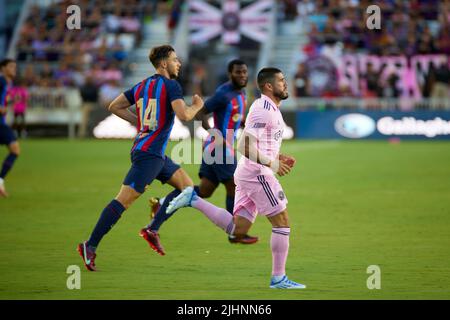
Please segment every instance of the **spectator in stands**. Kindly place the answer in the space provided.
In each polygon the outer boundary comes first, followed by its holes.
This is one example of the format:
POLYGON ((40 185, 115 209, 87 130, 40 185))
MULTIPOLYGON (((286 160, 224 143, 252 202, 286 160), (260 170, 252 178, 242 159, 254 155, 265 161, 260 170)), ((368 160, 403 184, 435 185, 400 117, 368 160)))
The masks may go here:
POLYGON ((120 62, 126 59, 127 57, 127 53, 124 48, 124 46, 120 40, 120 36, 117 34, 116 34, 113 42, 110 49, 112 51, 112 55, 114 59, 120 62))
POLYGON ((436 48, 438 52, 448 55, 450 55, 450 24, 447 24, 447 26, 442 28, 440 32, 436 41, 436 48))
POLYGON ((127 33, 136 33, 138 32, 140 27, 140 23, 133 13, 132 7, 131 9, 130 7, 127 11, 123 12, 121 18, 119 19, 120 21, 121 28, 122 32, 127 33))
POLYGON ((149 0, 148 9, 147 9, 151 18, 154 19, 157 17, 158 1, 159 0, 149 0))
POLYGON ((421 54, 429 54, 436 53, 436 50, 435 41, 432 36, 430 32, 429 28, 425 28, 423 33, 420 36, 417 47, 417 52, 421 54))
POLYGON ((42 81, 51 85, 53 84, 53 80, 54 72, 50 66, 48 62, 44 63, 40 72, 40 80, 39 85, 42 85, 42 81))
POLYGON ((295 0, 283 0, 282 2, 284 13, 284 18, 287 20, 294 20, 297 16, 297 1, 295 0))
POLYGON ((380 71, 375 71, 373 66, 370 62, 367 67, 367 69, 366 73, 364 77, 366 80, 366 90, 364 90, 364 92, 363 96, 366 98, 374 98, 380 96, 380 90, 381 88, 379 83, 380 75, 380 71))
POLYGON ((294 90, 294 96, 297 98, 308 97, 309 95, 308 90, 309 82, 304 63, 299 63, 298 66, 297 70, 294 76, 294 82, 293 80, 294 90))
POLYGON ((102 107, 107 107, 113 100, 116 97, 121 94, 121 89, 118 84, 118 81, 114 80, 109 80, 100 86, 99 93, 99 102, 102 107))
POLYGON ((75 86, 79 88, 83 86, 85 82, 85 74, 82 68, 82 65, 80 64, 76 64, 73 69, 71 76, 72 76, 73 84, 75 86))
POLYGON ((400 91, 397 86, 397 84, 399 80, 399 76, 394 72, 389 75, 387 79, 386 84, 382 89, 383 93, 383 97, 388 98, 396 98, 400 97, 400 91))
POLYGON ((58 86, 72 86, 73 84, 72 72, 69 68, 67 64, 68 63, 60 62, 59 67, 56 71, 54 77, 55 75, 55 79, 58 86))
POLYGON ((95 7, 87 18, 83 22, 84 27, 88 28, 93 29, 99 28, 102 22, 102 16, 101 11, 99 7, 95 7))
POLYGON ((106 65, 103 71, 101 80, 102 82, 106 82, 111 81, 120 82, 123 78, 122 72, 120 71, 116 62, 113 61, 106 65))
POLYGON ((191 79, 192 89, 192 94, 197 94, 201 96, 203 96, 206 91, 206 82, 207 80, 206 75, 206 71, 205 67, 201 64, 196 64, 194 68, 194 71, 191 79))
POLYGON ((32 86, 37 84, 38 80, 38 78, 35 72, 34 65, 29 63, 25 66, 25 68, 23 74, 23 76, 24 86, 28 87, 28 88, 32 86))
POLYGON ((173 44, 174 38, 174 32, 178 24, 180 18, 183 1, 184 0, 173 0, 173 2, 169 16, 168 22, 167 27, 168 25, 169 37, 169 42, 173 44))
POLYGON ((97 107, 98 101, 99 91, 92 78, 92 77, 88 76, 85 80, 85 84, 80 87, 80 93, 83 101, 82 106, 82 117, 79 130, 78 132, 78 136, 83 138, 87 136, 87 127, 88 125, 90 112, 97 107))
POLYGON ((31 46, 33 50, 34 54, 33 58, 37 61, 46 61, 47 57, 47 50, 49 47, 50 43, 47 37, 45 32, 37 35, 35 39, 32 42, 31 46))
POLYGON ((14 117, 12 128, 16 131, 18 137, 23 138, 26 136, 26 131, 25 114, 27 106, 27 103, 29 96, 25 81, 21 78, 19 78, 16 85, 15 84, 9 93, 12 103, 13 107, 14 117))
POLYGON ((443 101, 450 98, 450 70, 447 64, 442 64, 435 70, 434 77, 434 82, 431 90, 432 106, 433 109, 439 108, 444 105, 445 105, 443 101))

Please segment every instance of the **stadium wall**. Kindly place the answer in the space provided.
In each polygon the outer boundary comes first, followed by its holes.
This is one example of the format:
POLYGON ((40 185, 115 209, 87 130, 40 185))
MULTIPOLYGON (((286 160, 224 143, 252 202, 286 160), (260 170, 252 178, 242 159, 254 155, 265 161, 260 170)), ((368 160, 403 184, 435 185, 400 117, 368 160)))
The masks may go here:
POLYGON ((296 137, 300 139, 388 139, 392 138, 433 140, 436 139, 450 139, 450 111, 415 111, 411 112, 393 111, 355 111, 301 111, 296 113, 296 137))

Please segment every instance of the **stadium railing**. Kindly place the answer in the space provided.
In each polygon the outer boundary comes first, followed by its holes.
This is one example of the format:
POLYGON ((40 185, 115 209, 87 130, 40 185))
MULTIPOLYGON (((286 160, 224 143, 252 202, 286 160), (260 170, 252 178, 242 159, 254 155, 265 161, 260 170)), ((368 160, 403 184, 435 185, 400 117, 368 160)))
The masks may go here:
MULTIPOLYGON (((67 126, 68 130, 68 137, 73 139, 76 135, 76 126, 80 124, 82 120, 82 100, 78 89, 74 88, 60 87, 62 88, 51 88, 33 87, 29 89, 29 98, 26 111, 26 121, 27 125, 37 125, 49 127, 54 126, 67 126)), ((8 113, 7 121, 11 123, 12 121, 12 113, 8 113)))

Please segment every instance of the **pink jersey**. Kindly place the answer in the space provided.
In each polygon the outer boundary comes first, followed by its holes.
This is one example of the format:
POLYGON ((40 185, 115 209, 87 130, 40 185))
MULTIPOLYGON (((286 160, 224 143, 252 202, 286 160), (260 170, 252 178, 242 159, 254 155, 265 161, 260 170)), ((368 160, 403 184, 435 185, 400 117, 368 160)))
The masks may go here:
MULTIPOLYGON (((279 154, 282 141, 284 123, 280 108, 268 97, 262 94, 260 98, 254 101, 250 108, 245 124, 244 133, 247 133, 257 139, 256 146, 260 153, 274 161, 279 154)), ((266 166, 257 163, 243 156, 238 163, 234 176, 237 180, 252 181, 258 175, 273 175, 273 171, 266 166)))
POLYGON ((19 87, 13 86, 8 93, 9 94, 9 98, 12 104, 14 109, 14 113, 24 113, 26 109, 27 105, 28 93, 27 89, 24 87, 19 87))

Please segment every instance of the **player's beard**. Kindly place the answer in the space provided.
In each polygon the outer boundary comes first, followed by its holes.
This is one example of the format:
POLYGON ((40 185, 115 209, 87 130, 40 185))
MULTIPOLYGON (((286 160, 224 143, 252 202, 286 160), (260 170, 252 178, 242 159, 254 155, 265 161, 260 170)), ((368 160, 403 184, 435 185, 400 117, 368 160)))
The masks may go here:
POLYGON ((272 94, 277 98, 281 100, 286 100, 289 96, 288 92, 286 91, 287 92, 281 91, 277 91, 272 94))
POLYGON ((238 82, 233 79, 231 80, 234 87, 238 89, 241 89, 246 87, 248 82, 248 79, 245 81, 243 85, 239 84, 238 82))
POLYGON ((171 70, 169 69, 168 71, 170 79, 174 79, 178 78, 179 74, 179 71, 177 75, 176 70, 176 69, 171 70))

